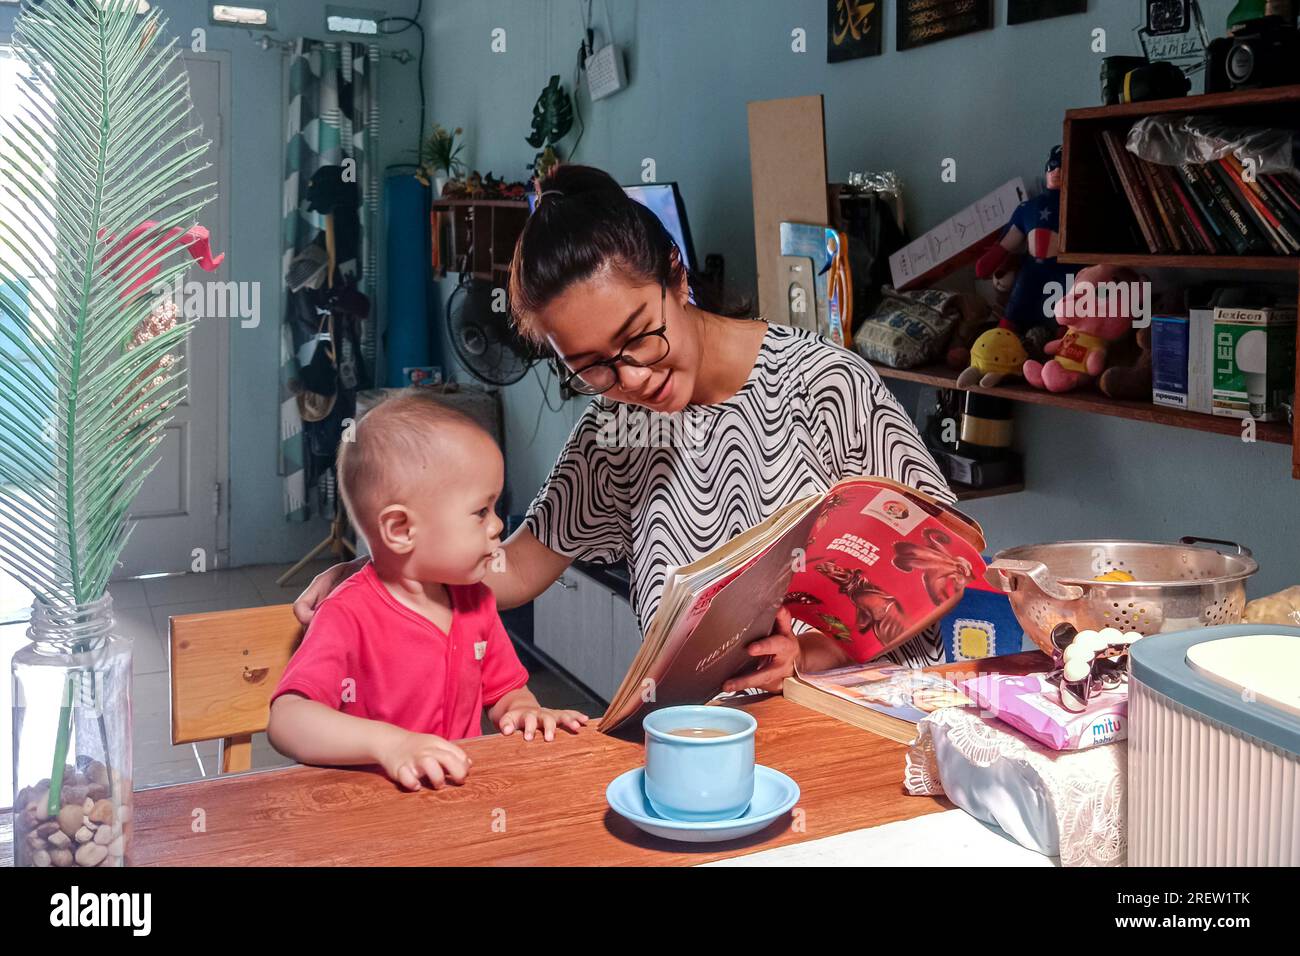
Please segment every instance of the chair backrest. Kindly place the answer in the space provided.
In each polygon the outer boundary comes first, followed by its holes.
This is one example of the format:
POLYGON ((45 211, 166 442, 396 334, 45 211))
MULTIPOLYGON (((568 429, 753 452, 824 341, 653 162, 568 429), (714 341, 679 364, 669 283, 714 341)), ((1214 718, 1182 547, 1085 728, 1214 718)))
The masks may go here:
POLYGON ((269 698, 302 636, 303 628, 294 615, 290 604, 175 616, 169 619, 172 742, 177 745, 222 738, 222 772, 233 772, 251 768, 251 736, 266 729, 269 719, 269 698))

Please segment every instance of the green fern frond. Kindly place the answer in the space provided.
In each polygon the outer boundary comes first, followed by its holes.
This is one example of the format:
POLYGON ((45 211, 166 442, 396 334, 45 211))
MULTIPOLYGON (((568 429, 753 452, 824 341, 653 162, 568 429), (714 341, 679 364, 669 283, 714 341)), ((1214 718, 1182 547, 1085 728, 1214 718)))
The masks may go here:
POLYGON ((188 251, 170 237, 196 223, 199 212, 213 196, 215 183, 203 181, 207 146, 194 122, 186 75, 173 42, 162 42, 165 24, 156 10, 138 17, 136 0, 49 0, 37 6, 25 5, 14 27, 13 50, 30 72, 17 107, 0 119, 0 563, 41 600, 58 606, 100 598, 129 534, 127 511, 152 467, 171 409, 184 398, 186 375, 166 358, 177 354, 188 332, 185 321, 140 343, 132 342, 162 288, 173 285, 191 264, 188 251), (126 293, 152 268, 157 274, 132 294, 126 293), (132 237, 132 231, 147 220, 156 224, 132 237), (6 290, 25 289, 25 299, 6 290))

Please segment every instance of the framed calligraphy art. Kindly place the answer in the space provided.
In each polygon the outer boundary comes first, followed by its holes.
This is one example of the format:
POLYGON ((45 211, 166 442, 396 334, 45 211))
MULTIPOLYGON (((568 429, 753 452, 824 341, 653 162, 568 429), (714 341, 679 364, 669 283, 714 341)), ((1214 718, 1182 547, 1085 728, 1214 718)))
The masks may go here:
POLYGON ((839 62, 862 57, 878 55, 882 52, 882 2, 868 2, 864 0, 827 0, 828 20, 827 47, 827 62, 839 62))

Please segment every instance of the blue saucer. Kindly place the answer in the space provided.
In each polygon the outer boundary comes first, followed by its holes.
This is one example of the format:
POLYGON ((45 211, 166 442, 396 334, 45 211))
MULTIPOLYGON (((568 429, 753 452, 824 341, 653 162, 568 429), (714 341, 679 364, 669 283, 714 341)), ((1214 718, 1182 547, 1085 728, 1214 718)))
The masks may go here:
POLYGON ((644 767, 639 767, 626 772, 613 780, 607 788, 606 797, 612 810, 649 834, 671 840, 703 843, 733 840, 758 832, 791 810, 799 800, 800 790, 796 783, 784 773, 756 764, 754 796, 743 816, 728 820, 701 822, 682 822, 661 817, 651 807, 644 793, 644 767))

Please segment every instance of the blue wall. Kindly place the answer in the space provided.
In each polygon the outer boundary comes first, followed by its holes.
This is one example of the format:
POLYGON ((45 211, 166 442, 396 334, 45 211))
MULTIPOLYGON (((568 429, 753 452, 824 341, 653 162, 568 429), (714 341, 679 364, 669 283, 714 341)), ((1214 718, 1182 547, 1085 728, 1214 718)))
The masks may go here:
MULTIPOLYGON (((699 253, 722 252, 731 281, 751 290, 755 271, 745 103, 751 100, 824 93, 830 178, 840 180, 852 169, 895 169, 905 181, 909 222, 924 230, 1015 174, 1039 183, 1046 152, 1060 140, 1063 110, 1099 103, 1099 55, 1090 50, 1094 28, 1107 30, 1108 53, 1137 53, 1138 0, 1092 0, 1088 13, 1008 28, 1005 0, 997 0, 995 29, 902 53, 894 51, 893 3, 886 6, 884 55, 840 64, 825 63, 826 4, 820 0, 657 0, 650 2, 611 1, 614 37, 629 50, 630 87, 605 101, 581 101, 587 130, 573 159, 605 168, 625 183, 638 179, 642 157, 655 157, 659 179, 680 181, 699 253), (808 53, 791 53, 791 29, 807 29, 808 53), (957 159, 957 182, 941 183, 940 164, 945 157, 957 159)), ((1017 411, 1020 443, 1026 451, 1027 492, 969 503, 968 509, 984 526, 993 549, 1039 540, 1102 536, 1170 539, 1189 533, 1240 540, 1255 549, 1263 567, 1251 592, 1258 594, 1300 581, 1300 482, 1291 481, 1289 447, 1243 442, 1196 432, 1023 405, 1017 411)), ((471 166, 522 179, 533 152, 524 141, 533 100, 552 72, 560 72, 569 87, 581 30, 579 3, 568 0, 440 0, 424 12, 430 36, 431 119, 465 127, 471 166), (491 30, 506 28, 507 52, 490 52, 491 30)), ((513 510, 522 510, 545 476, 580 408, 576 401, 557 414, 540 408, 539 385, 532 376, 506 391, 507 457, 513 510)), ((1211 36, 1220 33, 1232 0, 1201 0, 1211 36)), ((902 387, 899 395, 912 412, 926 401, 920 388, 902 387)), ((604 6, 594 3, 596 31, 605 34, 604 6)))
MULTIPOLYGON (((282 519, 281 478, 276 474, 279 433, 278 412, 279 323, 283 305, 280 270, 281 191, 285 121, 282 91, 283 54, 256 48, 249 30, 210 25, 205 0, 155 0, 169 21, 167 31, 187 41, 194 27, 207 27, 207 49, 230 51, 231 115, 228 119, 230 146, 230 237, 214 237, 214 249, 227 252, 231 280, 262 283, 260 326, 248 329, 232 325, 230 365, 230 556, 232 565, 294 561, 326 535, 329 521, 289 524, 282 519)), ((379 78, 381 93, 380 164, 413 160, 418 116, 417 65, 382 59, 379 78)), ((324 0, 279 0, 276 37, 324 37, 324 0)), ((387 47, 416 49, 415 30, 381 42, 387 47)), ((12 7, 0 8, 0 36, 9 36, 15 14, 12 7)), ((388 5, 390 13, 410 14, 416 10, 413 0, 388 5)))

